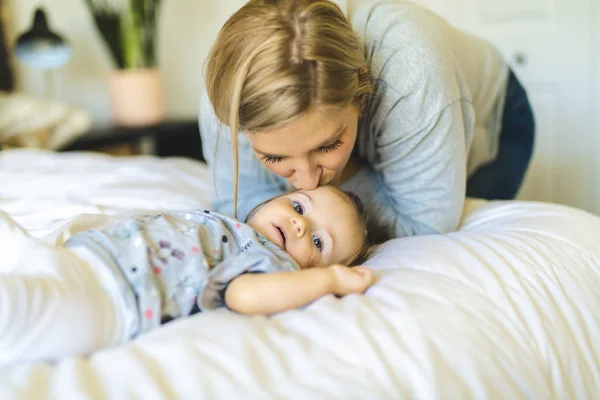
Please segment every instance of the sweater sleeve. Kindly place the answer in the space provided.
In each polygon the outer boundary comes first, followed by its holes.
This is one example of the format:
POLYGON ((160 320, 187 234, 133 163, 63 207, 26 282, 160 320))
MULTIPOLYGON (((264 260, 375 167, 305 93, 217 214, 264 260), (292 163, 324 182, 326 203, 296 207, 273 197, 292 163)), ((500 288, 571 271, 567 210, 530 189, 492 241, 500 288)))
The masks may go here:
MULTIPOLYGON (((457 100, 435 115, 425 124, 411 133, 394 135, 391 131, 375 143, 378 160, 373 165, 373 169, 381 174, 382 190, 386 200, 394 212, 393 230, 396 237, 447 232, 455 229, 458 225, 465 197, 466 173, 466 156, 465 152, 462 101, 457 100)), ((389 130, 396 129, 392 123, 389 130)))
POLYGON ((267 273, 293 271, 298 270, 295 264, 270 252, 266 251, 245 252, 233 257, 227 258, 213 268, 210 272, 208 282, 202 294, 199 306, 203 309, 213 309, 226 306, 225 299, 225 293, 228 286, 234 279, 243 274, 248 273, 267 273))
MULTIPOLYGON (((218 213, 234 216, 234 178, 231 133, 228 127, 217 119, 206 93, 205 91, 201 98, 199 117, 199 128, 201 136, 204 155, 210 167, 216 191, 215 209, 218 213)), ((238 143, 239 166, 238 201, 238 219, 243 221, 254 207, 261 203, 286 191, 285 181, 269 172, 255 157, 249 143, 243 134, 239 134, 238 143)))
POLYGON ((361 158, 367 160, 377 177, 380 187, 378 201, 386 204, 375 207, 389 210, 378 214, 386 217, 384 221, 377 221, 392 229, 390 233, 396 237, 447 232, 455 229, 459 222, 465 197, 467 156, 473 133, 474 117, 471 95, 449 39, 454 32, 447 23, 425 9, 404 3, 381 2, 353 20, 363 37, 369 70, 374 80, 374 92, 366 110, 359 137, 361 158))

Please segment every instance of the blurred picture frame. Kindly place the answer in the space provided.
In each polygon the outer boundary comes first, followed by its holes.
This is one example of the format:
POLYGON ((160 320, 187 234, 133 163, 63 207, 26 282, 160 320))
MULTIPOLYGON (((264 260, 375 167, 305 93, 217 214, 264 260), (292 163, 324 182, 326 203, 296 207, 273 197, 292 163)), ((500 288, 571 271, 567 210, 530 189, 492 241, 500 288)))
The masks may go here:
POLYGON ((8 33, 9 29, 8 24, 8 0, 0 0, 0 91, 12 91, 14 88, 14 72, 12 66, 12 56, 9 52, 8 33))

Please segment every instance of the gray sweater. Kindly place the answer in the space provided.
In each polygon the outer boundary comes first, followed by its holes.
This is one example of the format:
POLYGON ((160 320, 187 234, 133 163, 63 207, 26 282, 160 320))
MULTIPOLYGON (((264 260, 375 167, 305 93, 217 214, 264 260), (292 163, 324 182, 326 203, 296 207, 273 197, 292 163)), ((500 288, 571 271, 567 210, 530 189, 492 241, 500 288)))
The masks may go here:
MULTIPOLYGON (((350 17, 355 30, 363 42, 369 70, 376 88, 360 120, 355 152, 362 161, 360 170, 342 186, 342 190, 351 190, 361 197, 371 220, 384 238, 447 232, 456 229, 462 211, 467 178, 480 166, 496 157, 508 69, 496 49, 485 41, 454 28, 437 15, 411 2, 397 1, 373 1, 355 8, 350 17)), ((205 92, 201 101, 199 120, 205 157, 213 169, 217 194, 216 211, 233 214, 233 182, 230 131, 218 121, 205 92), (217 144, 218 131, 221 138, 217 144)), ((239 135, 240 172, 238 217, 244 218, 253 207, 266 199, 290 189, 285 180, 268 172, 255 157, 244 135, 239 135)))

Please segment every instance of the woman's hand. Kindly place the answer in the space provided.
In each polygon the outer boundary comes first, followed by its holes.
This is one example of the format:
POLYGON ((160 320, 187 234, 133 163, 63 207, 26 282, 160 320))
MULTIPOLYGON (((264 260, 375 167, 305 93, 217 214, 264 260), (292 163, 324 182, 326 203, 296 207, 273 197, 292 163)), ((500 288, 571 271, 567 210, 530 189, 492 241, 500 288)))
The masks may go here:
POLYGON ((375 282, 375 277, 372 271, 365 267, 348 267, 336 264, 328 267, 332 274, 333 278, 333 293, 338 296, 343 296, 354 293, 361 294, 375 282))

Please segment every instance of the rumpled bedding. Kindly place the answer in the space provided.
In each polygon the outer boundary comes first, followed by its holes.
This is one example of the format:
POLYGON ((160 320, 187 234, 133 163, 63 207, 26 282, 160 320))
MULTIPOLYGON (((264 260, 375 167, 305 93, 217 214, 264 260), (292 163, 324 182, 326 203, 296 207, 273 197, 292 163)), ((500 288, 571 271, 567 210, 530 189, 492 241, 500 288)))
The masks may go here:
MULTIPOLYGON (((600 218, 581 211, 551 204, 517 202, 467 201, 459 231, 444 235, 414 237, 390 241, 377 248, 367 264, 376 271, 378 282, 364 296, 324 297, 301 311, 291 311, 271 317, 245 317, 223 310, 174 321, 126 345, 101 351, 86 358, 69 358, 55 364, 20 365, 0 371, 0 399, 132 399, 402 399, 497 399, 579 399, 598 398, 600 387, 600 218)), ((27 150, 0 152, 0 210, 8 213, 34 236, 58 244, 77 231, 108 222, 124 214, 148 210, 209 208, 213 189, 207 167, 191 160, 146 157, 116 158, 86 153, 59 154, 27 150)), ((11 238, 0 238, 0 249, 11 238)))

